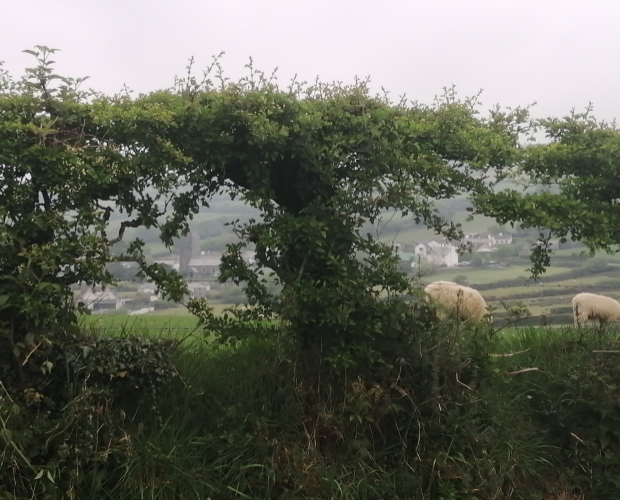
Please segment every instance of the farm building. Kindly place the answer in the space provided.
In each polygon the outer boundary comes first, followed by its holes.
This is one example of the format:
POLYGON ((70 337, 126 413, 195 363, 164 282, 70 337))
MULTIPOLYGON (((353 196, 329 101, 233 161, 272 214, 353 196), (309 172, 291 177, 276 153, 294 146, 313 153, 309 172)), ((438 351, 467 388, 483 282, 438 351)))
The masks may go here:
POLYGON ((111 290, 99 291, 88 290, 81 296, 80 301, 84 303, 86 307, 94 313, 109 310, 122 309, 125 305, 125 301, 117 297, 111 290))
POLYGON ((220 272, 221 255, 202 255, 199 257, 195 257, 189 260, 189 271, 191 276, 195 278, 198 277, 218 277, 220 272))

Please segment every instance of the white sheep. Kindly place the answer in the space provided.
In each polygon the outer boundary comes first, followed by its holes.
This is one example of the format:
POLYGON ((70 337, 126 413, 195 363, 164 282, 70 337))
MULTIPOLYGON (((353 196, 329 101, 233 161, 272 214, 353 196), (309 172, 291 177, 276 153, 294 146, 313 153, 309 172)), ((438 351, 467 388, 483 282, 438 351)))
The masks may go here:
POLYGON ((424 290, 432 299, 448 309, 456 313, 461 320, 467 322, 477 322, 485 319, 491 323, 493 322, 487 303, 479 292, 473 288, 448 281, 437 281, 426 286, 424 290))
POLYGON ((620 303, 612 298, 606 296, 584 292, 574 296, 572 303, 575 326, 579 327, 581 323, 590 320, 599 320, 601 327, 605 324, 611 322, 620 321, 620 303))

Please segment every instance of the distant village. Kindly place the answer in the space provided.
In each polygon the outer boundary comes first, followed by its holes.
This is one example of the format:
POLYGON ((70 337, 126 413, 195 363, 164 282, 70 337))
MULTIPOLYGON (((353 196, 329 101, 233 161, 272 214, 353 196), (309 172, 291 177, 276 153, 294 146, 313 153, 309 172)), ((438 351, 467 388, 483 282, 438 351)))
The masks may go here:
MULTIPOLYGON (((470 254, 459 257, 458 246, 444 239, 434 239, 413 244, 405 244, 397 243, 393 246, 402 261, 410 261, 412 269, 416 267, 420 261, 433 264, 439 267, 449 268, 460 266, 471 266, 470 254)), ((500 233, 495 235, 482 236, 478 233, 466 233, 463 242, 469 245, 471 249, 471 255, 479 254, 490 255, 497 251, 499 247, 513 244, 513 235, 500 233)), ((524 243, 519 250, 519 254, 529 255, 531 249, 529 244, 524 243)), ((559 240, 551 240, 549 246, 550 250, 557 250, 559 246, 559 240)))
MULTIPOLYGON (((185 277, 189 291, 189 298, 200 298, 207 297, 212 290, 227 286, 220 284, 217 280, 220 273, 221 253, 200 251, 200 239, 197 234, 192 233, 179 241, 179 255, 154 259, 155 263, 166 265, 175 270, 185 277)), ((143 299, 147 296, 152 305, 140 304, 145 307, 133 307, 136 300, 120 297, 117 291, 108 288, 104 290, 99 287, 92 288, 83 286, 76 292, 76 299, 94 313, 108 312, 114 310, 130 309, 129 315, 138 315, 153 311, 161 298, 157 292, 157 287, 152 283, 142 283, 137 286, 136 294, 143 299)), ((253 264, 255 252, 251 251, 245 251, 242 256, 248 264, 253 264)), ((133 263, 120 263, 124 267, 131 267, 133 263)))
MULTIPOLYGON (((165 258, 154 259, 154 262, 166 265, 179 272, 186 279, 189 291, 189 297, 194 298, 208 297, 211 291, 225 286, 216 281, 220 273, 221 253, 200 251, 200 239, 197 234, 192 233, 179 241, 179 255, 165 258)), ((394 243, 393 246, 401 261, 409 264, 413 273, 422 262, 444 268, 471 265, 470 254, 459 256, 458 246, 441 238, 413 243, 394 243)), ((129 315, 143 314, 154 310, 157 302, 161 300, 153 283, 140 283, 135 292, 143 301, 146 296, 151 304, 142 303, 140 307, 135 307, 135 300, 125 297, 121 297, 112 289, 83 287, 76 291, 76 298, 94 313, 115 310, 130 309, 129 315)), ((491 254, 497 251, 499 247, 513 244, 513 235, 500 233, 493 235, 482 236, 478 233, 466 233, 463 241, 470 245, 472 254, 491 254)), ((255 252, 246 250, 242 256, 248 264, 254 264, 255 252)), ((530 245, 524 243, 519 252, 530 254, 530 245)), ((550 245, 552 250, 559 246, 559 240, 551 240, 550 245)), ((121 263, 126 267, 131 263, 121 263)))

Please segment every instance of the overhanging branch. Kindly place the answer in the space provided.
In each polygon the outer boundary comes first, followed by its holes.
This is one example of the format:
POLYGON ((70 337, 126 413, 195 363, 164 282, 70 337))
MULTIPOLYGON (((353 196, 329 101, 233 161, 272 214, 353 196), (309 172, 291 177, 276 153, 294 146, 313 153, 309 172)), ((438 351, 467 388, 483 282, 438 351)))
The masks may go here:
POLYGON ((126 228, 135 228, 140 227, 143 223, 142 218, 140 217, 134 220, 126 221, 122 222, 120 227, 119 232, 117 237, 113 239, 108 241, 108 245, 111 246, 122 241, 126 228))

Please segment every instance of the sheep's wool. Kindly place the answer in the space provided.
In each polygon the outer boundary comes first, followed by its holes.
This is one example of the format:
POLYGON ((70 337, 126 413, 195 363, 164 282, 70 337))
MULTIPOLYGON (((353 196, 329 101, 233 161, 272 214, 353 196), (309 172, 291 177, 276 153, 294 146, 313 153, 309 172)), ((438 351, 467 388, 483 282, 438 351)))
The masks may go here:
POLYGON ((426 286, 424 290, 431 298, 443 306, 457 314, 462 321, 477 322, 487 317, 491 320, 486 302, 480 293, 476 289, 448 281, 437 281, 426 286))
POLYGON ((601 325, 610 322, 620 321, 620 303, 612 298, 602 295, 584 292, 578 294, 573 298, 572 302, 575 325, 579 326, 582 323, 589 320, 599 320, 601 325))

